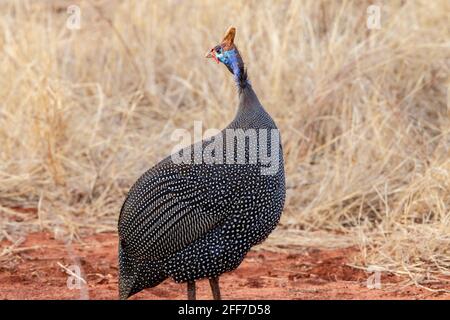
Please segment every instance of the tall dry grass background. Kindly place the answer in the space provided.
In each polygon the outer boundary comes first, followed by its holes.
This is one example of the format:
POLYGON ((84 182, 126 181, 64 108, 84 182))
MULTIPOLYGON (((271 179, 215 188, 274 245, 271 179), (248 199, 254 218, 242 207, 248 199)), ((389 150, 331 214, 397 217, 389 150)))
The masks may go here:
POLYGON ((307 246, 358 245, 362 251, 355 264, 364 267, 375 265, 390 271, 408 275, 421 286, 450 273, 450 121, 449 100, 450 42, 449 1, 376 1, 381 7, 381 29, 369 30, 366 26, 368 1, 92 1, 10 1, 0 2, 0 238, 18 235, 35 230, 56 230, 74 236, 84 232, 115 231, 119 211, 126 192, 138 176, 170 152, 175 143, 169 139, 176 128, 192 129, 194 121, 201 120, 206 128, 223 128, 233 117, 237 100, 237 91, 227 69, 204 59, 204 53, 218 42, 229 25, 237 26, 236 42, 247 64, 251 81, 264 106, 275 119, 282 133, 287 175, 287 201, 281 225, 265 245, 277 250, 307 246), (71 3, 81 7, 81 30, 71 30, 66 27, 67 8, 71 3))

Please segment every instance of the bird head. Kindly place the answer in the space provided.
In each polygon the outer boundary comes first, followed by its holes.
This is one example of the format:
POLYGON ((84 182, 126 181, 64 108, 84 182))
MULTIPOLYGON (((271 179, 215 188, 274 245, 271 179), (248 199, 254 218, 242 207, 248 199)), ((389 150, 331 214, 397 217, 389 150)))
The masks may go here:
POLYGON ((243 71, 244 65, 242 59, 237 48, 234 43, 234 40, 236 32, 236 28, 230 27, 227 31, 221 43, 215 46, 210 50, 206 54, 205 58, 211 58, 218 63, 220 62, 224 64, 228 69, 232 73, 238 78, 243 71))

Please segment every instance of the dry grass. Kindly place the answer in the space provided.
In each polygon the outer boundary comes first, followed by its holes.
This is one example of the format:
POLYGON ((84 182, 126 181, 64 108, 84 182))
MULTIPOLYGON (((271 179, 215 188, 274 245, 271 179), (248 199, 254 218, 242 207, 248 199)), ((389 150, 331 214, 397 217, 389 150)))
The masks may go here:
POLYGON ((247 63, 251 80, 262 102, 278 123, 284 143, 288 189, 286 208, 281 227, 273 239, 277 243, 321 243, 322 235, 341 235, 363 249, 359 265, 375 264, 395 272, 408 274, 419 283, 450 273, 450 123, 449 96, 450 46, 449 1, 389 1, 382 5, 381 30, 367 30, 366 23, 368 1, 144 1, 11 1, 0 2, 0 235, 19 233, 34 227, 55 230, 68 230, 74 236, 84 229, 96 231, 115 230, 117 216, 126 191, 139 175, 172 150, 174 143, 168 138, 175 128, 191 129, 195 120, 202 120, 205 127, 222 128, 232 119, 237 102, 236 89, 226 69, 203 59, 204 52, 217 42, 230 23, 237 27, 237 43, 247 63), (82 9, 81 30, 66 29, 66 6, 76 2, 82 9), (318 235, 313 242, 301 240, 318 235), (24 212, 23 207, 37 209, 24 212))

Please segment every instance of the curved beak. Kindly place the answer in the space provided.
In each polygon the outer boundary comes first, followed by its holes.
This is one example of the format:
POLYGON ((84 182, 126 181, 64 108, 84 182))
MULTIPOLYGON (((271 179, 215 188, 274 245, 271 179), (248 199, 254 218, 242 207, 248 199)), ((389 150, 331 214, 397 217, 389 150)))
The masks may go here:
POLYGON ((214 49, 212 49, 206 53, 205 58, 210 58, 214 59, 219 65, 219 60, 217 59, 216 54, 214 49))

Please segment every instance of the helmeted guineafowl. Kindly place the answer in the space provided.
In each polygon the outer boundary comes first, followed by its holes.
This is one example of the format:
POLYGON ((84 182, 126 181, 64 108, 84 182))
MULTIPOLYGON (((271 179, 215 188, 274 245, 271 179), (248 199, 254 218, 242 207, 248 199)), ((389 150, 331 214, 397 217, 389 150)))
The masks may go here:
POLYGON ((185 148, 166 158, 142 175, 130 190, 121 210, 118 224, 119 240, 119 298, 125 299, 146 288, 153 287, 170 277, 177 282, 187 282, 189 299, 195 299, 195 280, 209 277, 214 299, 220 299, 218 278, 222 273, 231 271, 238 267, 251 247, 266 239, 279 222, 285 199, 285 183, 283 155, 278 130, 273 120, 260 103, 248 80, 242 59, 234 43, 236 28, 230 27, 222 42, 209 51, 206 56, 224 64, 234 76, 239 92, 239 106, 234 120, 217 135, 185 148))

